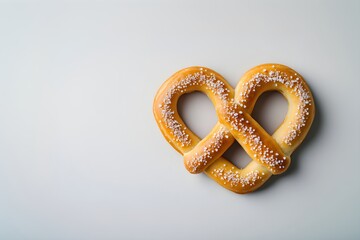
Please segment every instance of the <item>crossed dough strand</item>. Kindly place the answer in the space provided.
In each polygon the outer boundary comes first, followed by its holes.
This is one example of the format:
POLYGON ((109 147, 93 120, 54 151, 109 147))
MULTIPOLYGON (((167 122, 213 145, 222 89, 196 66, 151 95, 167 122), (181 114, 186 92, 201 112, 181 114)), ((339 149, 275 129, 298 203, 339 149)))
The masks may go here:
POLYGON ((314 117, 315 110, 313 98, 309 89, 302 77, 289 67, 278 64, 264 64, 253 68, 245 73, 234 90, 221 75, 210 69, 203 67, 190 67, 179 71, 169 78, 160 88, 155 98, 153 108, 154 115, 160 129, 164 136, 174 148, 184 156, 184 164, 189 173, 197 173, 204 172, 222 186, 236 193, 246 193, 256 190, 270 178, 272 174, 279 174, 287 170, 291 160, 290 156, 303 140, 309 130, 314 117), (177 110, 177 102, 180 96, 194 91, 201 91, 209 97, 215 107, 219 121, 205 138, 201 139, 188 128, 180 117, 177 110), (266 91, 278 91, 283 94, 289 104, 289 110, 283 122, 271 137, 250 115, 259 96, 266 91), (239 169, 221 155, 233 144, 234 140, 238 141, 247 153, 253 160, 245 168, 239 169))

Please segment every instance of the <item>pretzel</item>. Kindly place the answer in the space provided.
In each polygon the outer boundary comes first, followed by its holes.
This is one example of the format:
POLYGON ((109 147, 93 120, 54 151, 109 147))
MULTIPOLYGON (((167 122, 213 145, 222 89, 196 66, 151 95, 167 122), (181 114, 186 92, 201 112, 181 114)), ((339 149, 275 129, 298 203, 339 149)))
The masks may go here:
POLYGON ((247 193, 255 190, 265 183, 271 176, 285 172, 289 166, 291 160, 290 156, 303 140, 307 134, 314 118, 315 110, 314 101, 309 88, 301 76, 294 70, 286 66, 278 64, 264 64, 253 68, 245 73, 234 90, 222 76, 209 68, 201 67, 191 67, 178 71, 167 80, 159 89, 154 100, 153 110, 156 121, 163 135, 176 150, 184 156, 184 164, 189 173, 205 173, 223 187, 237 193, 247 193), (177 103, 180 96, 195 91, 201 91, 209 97, 215 107, 218 121, 212 130, 205 138, 201 139, 187 127, 179 115, 177 109, 177 103), (283 122, 271 137, 250 115, 258 98, 263 92, 276 90, 282 93, 287 100, 289 105, 288 112, 283 122), (232 145, 235 140, 240 144, 252 160, 245 168, 240 169, 221 156, 232 145))

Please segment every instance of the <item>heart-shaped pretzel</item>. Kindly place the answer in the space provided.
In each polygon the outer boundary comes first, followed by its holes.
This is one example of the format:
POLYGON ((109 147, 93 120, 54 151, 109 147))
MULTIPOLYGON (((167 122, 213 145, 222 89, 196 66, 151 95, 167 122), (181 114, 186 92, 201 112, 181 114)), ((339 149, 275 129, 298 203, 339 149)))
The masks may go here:
POLYGON ((278 64, 264 64, 247 71, 234 90, 221 75, 210 69, 203 67, 190 67, 179 71, 169 78, 160 88, 155 98, 153 108, 155 118, 164 136, 174 148, 184 156, 184 164, 189 173, 199 173, 203 171, 222 186, 237 193, 247 193, 255 190, 268 180, 272 174, 279 174, 285 172, 291 161, 290 156, 303 140, 309 131, 315 112, 313 97, 303 78, 294 70, 286 66, 278 64), (218 118, 218 122, 212 130, 205 138, 201 139, 188 128, 177 113, 177 102, 180 96, 194 91, 200 91, 205 93, 214 104, 218 118), (251 113, 258 98, 264 91, 278 91, 283 94, 288 101, 289 109, 285 119, 271 137, 251 116, 251 113), (253 160, 245 168, 240 169, 221 156, 230 147, 235 138, 253 160))

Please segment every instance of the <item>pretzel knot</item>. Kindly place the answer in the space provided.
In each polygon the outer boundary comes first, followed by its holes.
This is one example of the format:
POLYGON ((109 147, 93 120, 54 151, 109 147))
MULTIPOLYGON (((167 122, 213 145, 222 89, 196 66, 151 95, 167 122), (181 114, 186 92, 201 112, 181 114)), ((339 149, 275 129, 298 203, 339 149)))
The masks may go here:
POLYGON ((184 156, 184 164, 189 173, 197 173, 204 172, 223 187, 238 193, 247 193, 255 190, 267 181, 272 174, 280 174, 287 170, 291 161, 290 156, 303 140, 307 134, 313 120, 315 111, 313 98, 310 90, 303 79, 298 73, 286 66, 278 64, 264 64, 254 68, 245 73, 234 90, 222 76, 210 69, 203 67, 191 67, 179 71, 169 78, 160 88, 155 98, 153 109, 155 118, 164 136, 174 148, 184 156), (215 106, 218 122, 208 135, 204 139, 200 138, 188 128, 180 117, 177 110, 177 102, 180 96, 195 91, 201 91, 207 95, 215 106), (289 104, 289 110, 284 120, 271 137, 250 115, 259 96, 266 91, 274 91, 278 91, 284 95, 289 104), (240 169, 221 156, 231 146, 235 139, 253 160, 245 168, 240 169))

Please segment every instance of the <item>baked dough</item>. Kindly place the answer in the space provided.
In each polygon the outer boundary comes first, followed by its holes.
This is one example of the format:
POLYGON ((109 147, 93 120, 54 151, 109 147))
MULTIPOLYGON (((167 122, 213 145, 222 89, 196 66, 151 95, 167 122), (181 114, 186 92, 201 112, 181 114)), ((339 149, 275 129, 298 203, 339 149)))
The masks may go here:
POLYGON ((222 76, 209 68, 201 67, 189 67, 175 73, 160 87, 154 99, 153 112, 157 123, 166 140, 180 153, 184 156, 184 164, 189 173, 199 173, 204 172, 222 186, 236 193, 247 193, 255 190, 267 181, 271 176, 285 172, 289 166, 291 160, 290 156, 303 140, 307 134, 314 118, 315 110, 314 101, 310 90, 300 74, 286 66, 278 64, 264 64, 255 67, 245 73, 234 90, 222 76), (177 103, 180 96, 194 91, 201 91, 209 97, 215 107, 218 118, 218 122, 212 130, 205 138, 201 139, 187 127, 179 115, 177 109, 177 103), (287 99, 289 107, 288 112, 284 120, 271 137, 250 115, 259 96, 266 91, 279 91, 287 99), (240 169, 222 156, 225 151, 232 145, 235 139, 253 160, 244 168, 240 169))

